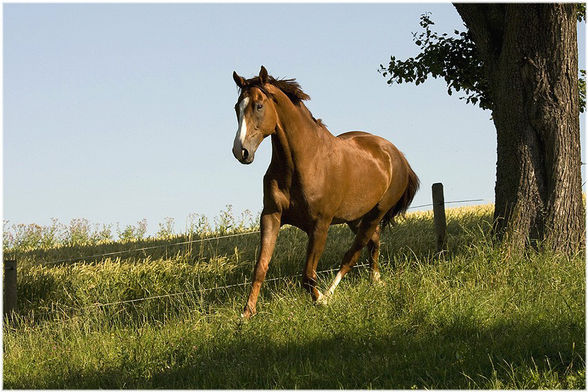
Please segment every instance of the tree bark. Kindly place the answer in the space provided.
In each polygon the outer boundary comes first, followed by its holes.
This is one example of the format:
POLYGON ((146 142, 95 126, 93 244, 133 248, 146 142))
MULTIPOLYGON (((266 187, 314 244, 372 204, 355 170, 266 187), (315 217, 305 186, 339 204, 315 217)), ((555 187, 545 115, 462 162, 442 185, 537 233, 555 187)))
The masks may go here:
POLYGON ((578 58, 576 28, 576 5, 571 3, 559 4, 461 4, 454 5, 470 31, 483 59, 493 103, 493 119, 497 132, 497 174, 495 190, 495 231, 512 249, 523 249, 531 243, 544 242, 556 251, 572 252, 583 246, 585 238, 585 218, 582 199, 578 88, 578 58))

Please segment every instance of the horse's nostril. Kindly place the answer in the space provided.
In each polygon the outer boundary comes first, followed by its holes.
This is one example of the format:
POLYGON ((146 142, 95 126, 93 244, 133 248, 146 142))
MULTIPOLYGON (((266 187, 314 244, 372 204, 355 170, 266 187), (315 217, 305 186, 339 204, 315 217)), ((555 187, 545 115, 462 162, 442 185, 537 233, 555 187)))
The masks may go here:
POLYGON ((244 148, 242 150, 242 157, 243 159, 247 159, 249 155, 248 150, 244 148))

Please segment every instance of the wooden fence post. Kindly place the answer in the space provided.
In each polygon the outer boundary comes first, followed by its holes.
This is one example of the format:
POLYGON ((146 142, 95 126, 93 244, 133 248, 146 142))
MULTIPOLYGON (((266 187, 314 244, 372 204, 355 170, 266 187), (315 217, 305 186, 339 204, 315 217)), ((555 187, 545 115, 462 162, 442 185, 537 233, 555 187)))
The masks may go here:
POLYGON ((16 260, 4 260, 4 296, 3 309, 4 317, 8 316, 11 317, 13 312, 16 311, 17 303, 17 267, 16 260))
POLYGON ((437 252, 442 252, 447 250, 446 227, 446 219, 444 202, 443 185, 442 183, 434 183, 432 186, 433 212, 434 212, 434 222, 436 237, 437 252))

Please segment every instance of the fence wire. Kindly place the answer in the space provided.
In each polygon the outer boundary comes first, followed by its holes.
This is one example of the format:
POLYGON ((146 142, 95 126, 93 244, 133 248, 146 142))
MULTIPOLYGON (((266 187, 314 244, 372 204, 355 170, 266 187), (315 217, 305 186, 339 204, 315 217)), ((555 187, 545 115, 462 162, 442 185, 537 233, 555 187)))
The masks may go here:
MULTIPOLYGON (((191 244, 228 238, 237 237, 261 233, 257 230, 255 231, 245 232, 213 237, 204 238, 161 245, 157 245, 134 249, 130 249, 86 256, 82 256, 75 258, 70 258, 51 261, 40 262, 41 265, 51 265, 63 263, 72 263, 94 259, 127 254, 149 250, 159 249, 191 244)), ((446 201, 445 204, 449 204, 484 201, 484 199, 464 199, 466 200, 446 201)), ((417 208, 433 206, 433 203, 423 204, 424 205, 411 206, 407 209, 415 209, 417 208)))
MULTIPOLYGON (((250 285, 253 282, 245 281, 244 282, 222 286, 217 286, 209 288, 202 288, 202 289, 158 295, 127 300, 117 301, 106 303, 97 303, 79 308, 77 309, 87 309, 95 307, 107 307, 117 305, 127 304, 140 302, 148 300, 166 298, 178 296, 222 290, 250 285)), ((302 273, 297 274, 277 277, 266 279, 263 282, 264 284, 270 282, 302 277, 302 273)), ((330 268, 332 269, 317 271, 316 274, 323 274, 340 270, 338 268, 330 268)), ((364 267, 368 265, 367 263, 353 265, 354 268, 364 267)))
MULTIPOLYGON (((245 280, 244 282, 222 286, 218 286, 207 288, 202 288, 195 290, 150 296, 127 300, 116 301, 104 303, 96 303, 78 308, 67 306, 69 311, 78 311, 96 308, 105 308, 119 305, 134 304, 150 300, 168 298, 193 294, 200 294, 206 292, 210 292, 219 290, 223 290, 250 285, 252 282, 245 280)), ((265 284, 280 280, 284 280, 302 277, 302 272, 297 274, 277 277, 266 279, 262 282, 265 284)), ((60 312, 60 310, 50 310, 50 311, 38 313, 34 313, 35 318, 49 315, 60 312)), ((316 275, 330 273, 340 270, 338 268, 332 268, 325 270, 317 271, 316 275)), ((354 269, 368 266, 370 264, 364 263, 353 265, 354 269)), ((31 316, 30 315, 24 315, 20 317, 26 318, 31 316)))
POLYGON ((161 245, 157 245, 134 249, 130 249, 87 256, 81 256, 77 258, 73 258, 42 262, 41 265, 49 265, 61 263, 84 261, 89 259, 100 258, 117 255, 139 252, 156 249, 168 248, 176 246, 184 245, 201 242, 210 241, 227 238, 244 236, 247 235, 261 233, 258 229, 257 231, 253 231, 241 233, 237 233, 228 235, 212 237, 201 238, 193 240, 161 245))
MULTIPOLYGON (((250 285, 252 283, 246 280, 244 282, 222 286, 217 286, 195 290, 150 296, 126 300, 116 301, 104 303, 99 302, 79 308, 69 307, 70 310, 77 311, 94 308, 105 308, 119 305, 132 304, 152 300, 182 296, 193 294, 223 290, 250 285)), ((162 248, 166 248, 200 242, 218 240, 228 238, 237 237, 255 234, 260 234, 259 230, 253 231, 198 239, 170 244, 150 246, 136 249, 111 252, 76 258, 59 260, 42 263, 45 265, 49 265, 67 262, 75 262, 95 258, 111 256, 162 248)), ((301 273, 296 274, 265 279, 264 283, 301 277, 301 273)), ((484 201, 484 199, 465 199, 467 200, 446 201, 445 204, 450 204, 459 203, 484 201)), ((340 270, 338 267, 324 270, 316 271, 316 275, 330 273, 340 270)), ((411 209, 433 206, 433 203, 426 204, 408 207, 411 209)), ((37 316, 44 316, 58 312, 58 310, 53 310, 48 312, 38 313, 37 316)), ((367 263, 353 265, 353 268, 359 268, 368 266, 367 263)))

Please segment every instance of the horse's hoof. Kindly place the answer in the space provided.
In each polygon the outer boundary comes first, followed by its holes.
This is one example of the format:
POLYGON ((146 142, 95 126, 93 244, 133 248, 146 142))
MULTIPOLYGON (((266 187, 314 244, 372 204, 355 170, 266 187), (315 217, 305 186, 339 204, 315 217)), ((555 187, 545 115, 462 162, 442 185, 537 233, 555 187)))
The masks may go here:
POLYGON ((315 300, 315 304, 319 306, 324 306, 328 305, 328 297, 325 295, 319 293, 319 297, 315 300))
POLYGON ((370 276, 371 283, 377 285, 385 285, 385 284, 381 279, 380 273, 378 272, 372 272, 370 276))
POLYGON ((241 314, 241 320, 244 321, 248 321, 256 314, 245 313, 245 312, 241 314))
POLYGON ((248 320, 256 314, 256 311, 252 311, 248 308, 250 307, 246 307, 242 314, 241 313, 241 318, 245 320, 248 320))

